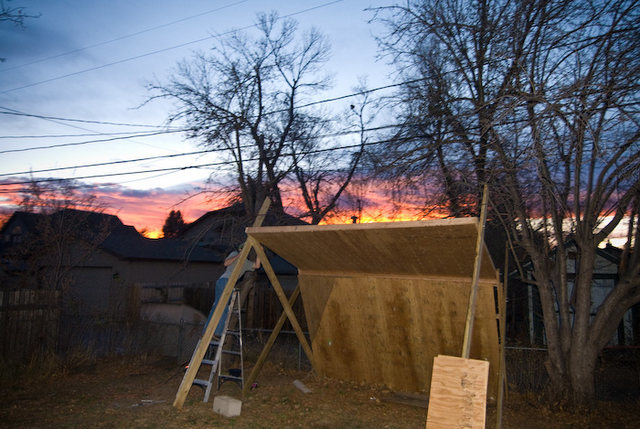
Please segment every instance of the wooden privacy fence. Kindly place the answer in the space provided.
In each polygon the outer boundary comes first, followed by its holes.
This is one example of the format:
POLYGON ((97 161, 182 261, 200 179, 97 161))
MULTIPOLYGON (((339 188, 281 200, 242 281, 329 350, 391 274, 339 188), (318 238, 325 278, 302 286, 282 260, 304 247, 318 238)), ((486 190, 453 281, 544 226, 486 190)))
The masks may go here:
POLYGON ((0 356, 6 359, 28 359, 36 353, 55 350, 59 335, 60 318, 61 312, 60 291, 50 290, 22 289, 18 290, 0 290, 0 356))
MULTIPOLYGON (((246 311, 243 321, 243 327, 247 329, 266 330, 271 330, 276 324, 283 310, 280 302, 277 296, 268 282, 267 278, 263 276, 259 276, 243 304, 243 311, 246 311)), ((308 331, 302 300, 297 300, 291 307, 303 331, 308 331)), ((293 331, 291 324, 287 319, 282 329, 286 331, 293 331)), ((293 291, 286 289, 285 292, 289 297, 293 291)))

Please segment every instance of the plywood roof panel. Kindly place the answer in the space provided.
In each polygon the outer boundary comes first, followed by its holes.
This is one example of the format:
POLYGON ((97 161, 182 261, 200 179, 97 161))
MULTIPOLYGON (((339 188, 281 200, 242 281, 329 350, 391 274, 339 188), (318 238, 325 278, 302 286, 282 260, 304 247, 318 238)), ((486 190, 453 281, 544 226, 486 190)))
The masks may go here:
MULTIPOLYGON (((314 367, 321 374, 345 379, 386 384, 394 390, 425 391, 430 385, 433 359, 438 354, 456 355, 461 352, 474 265, 478 226, 477 218, 364 224, 248 228, 246 233, 298 267, 300 286, 312 343, 314 367)), ((489 254, 484 246, 470 357, 491 361, 489 391, 497 392, 499 363, 499 348, 494 291, 498 278, 489 254)))
MULTIPOLYGON (((316 225, 248 228, 247 233, 293 264, 302 272, 382 274, 441 277, 471 277, 475 258, 475 245, 477 238, 477 217, 423 221, 336 225, 316 225)), ((495 268, 485 247, 480 278, 495 278, 495 268)))

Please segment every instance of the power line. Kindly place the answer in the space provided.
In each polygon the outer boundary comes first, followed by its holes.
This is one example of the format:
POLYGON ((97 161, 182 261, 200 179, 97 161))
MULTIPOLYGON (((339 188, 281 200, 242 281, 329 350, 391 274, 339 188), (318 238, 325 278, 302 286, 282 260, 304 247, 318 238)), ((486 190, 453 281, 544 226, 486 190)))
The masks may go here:
MULTIPOLYGON (((15 91, 32 87, 70 77, 116 65, 143 58, 176 49, 181 48, 215 38, 219 38, 223 36, 256 27, 259 24, 251 24, 237 29, 231 30, 218 34, 208 36, 187 42, 156 50, 104 64, 70 73, 39 81, 2 91, 0 91, 0 94, 10 93, 15 91)), ((334 0, 328 2, 279 17, 280 20, 325 7, 345 0, 334 0)))
MULTIPOLYGON (((7 112, 0 111, 0 114, 6 114, 18 116, 32 117, 41 119, 52 120, 111 125, 138 127, 163 127, 159 125, 137 124, 132 124, 103 121, 77 119, 49 116, 20 112, 0 105, 0 109, 11 110, 7 112)), ((337 101, 371 93, 387 89, 417 82, 427 78, 422 78, 409 81, 377 87, 331 98, 327 98, 310 102, 306 104, 294 107, 295 110, 302 108, 337 101)), ((287 111, 288 109, 277 110, 266 112, 263 115, 267 116, 287 111)), ((29 138, 33 136, 17 136, 14 138, 29 138)), ((106 133, 96 133, 96 135, 111 135, 106 133)), ((0 136, 0 138, 10 138, 13 136, 0 136)), ((121 133, 115 133, 112 135, 117 135, 121 133)))
POLYGON ((32 117, 46 120, 71 122, 91 124, 135 127, 158 128, 165 128, 161 125, 141 124, 126 123, 105 121, 91 120, 59 117, 42 115, 21 112, 4 106, 0 106, 0 109, 4 109, 6 111, 0 111, 1 114, 17 116, 32 117))
MULTIPOLYGON (((148 157, 98 163, 90 164, 85 164, 53 168, 10 173, 0 173, 0 177, 34 173, 48 172, 102 166, 135 162, 200 154, 228 150, 225 148, 219 148, 217 149, 210 149, 193 152, 188 152, 148 157)), ((380 130, 395 128, 407 124, 390 124, 380 126, 361 129, 347 130, 316 136, 315 139, 320 139, 344 136, 363 132, 382 131, 380 130)), ((34 150, 55 148, 67 146, 75 146, 107 141, 114 141, 116 138, 109 139, 93 140, 78 142, 44 146, 0 151, 0 154, 11 152, 22 152, 34 150)), ((134 137, 143 137, 161 134, 160 132, 152 132, 152 133, 141 135, 137 135, 134 137)), ((251 148, 255 146, 250 144, 240 146, 240 149, 251 148)), ((185 129, 170 132, 180 132, 189 130, 185 129)), ((126 139, 131 137, 124 136, 117 139, 126 139)))
POLYGON ((166 155, 162 155, 132 159, 105 162, 61 167, 26 171, 7 173, 0 173, 0 177, 17 176, 27 174, 41 173, 58 171, 79 169, 104 166, 138 162, 161 159, 204 154, 224 150, 222 149, 211 149, 205 150, 166 155))
MULTIPOLYGON (((223 161, 176 167, 170 167, 154 169, 139 170, 124 172, 88 175, 75 177, 59 178, 47 178, 8 182, 0 182, 0 186, 8 186, 23 185, 33 183, 38 183, 59 182, 73 180, 83 180, 99 178, 134 175, 139 174, 164 172, 197 169, 208 167, 234 165, 237 161, 231 160, 229 161, 223 161)), ((388 139, 379 141, 360 143, 336 147, 325 148, 312 150, 296 153, 296 155, 308 155, 339 150, 344 150, 356 148, 363 146, 370 146, 388 143, 399 140, 397 139, 388 139)), ((250 158, 243 161, 248 162, 260 161, 260 158, 250 158)), ((282 154, 282 157, 293 156, 293 153, 282 154)), ((413 137, 408 139, 415 139, 418 137, 413 137)))
POLYGON ((143 131, 118 132, 106 133, 98 132, 75 134, 61 134, 39 135, 8 135, 4 136, 0 135, 0 139, 40 139, 47 138, 45 139, 67 138, 86 137, 109 136, 117 136, 128 135, 134 137, 140 134, 144 134, 157 131, 145 130, 143 131))
MULTIPOLYGON (((322 99, 314 101, 298 106, 293 106, 295 110, 316 105, 342 100, 376 92, 383 90, 421 82, 430 79, 430 77, 423 77, 414 79, 355 92, 335 97, 322 99)), ((166 128, 162 125, 137 124, 90 120, 67 118, 25 113, 12 109, 6 107, 0 106, 0 109, 8 110, 11 112, 4 112, 0 111, 0 114, 7 114, 19 116, 33 117, 48 120, 99 124, 108 125, 137 127, 166 128)), ((287 112, 289 108, 284 108, 263 113, 264 116, 287 112)), ((40 136, 0 136, 0 138, 35 138, 40 136)), ((629 107, 638 104, 631 102, 618 105, 617 107, 629 107)), ((634 85, 621 88, 622 89, 638 89, 640 85, 634 85)), ((122 133, 95 133, 95 135, 116 135, 122 133)), ((446 116, 459 118, 462 114, 451 114, 446 116)), ((465 113, 465 116, 471 116, 477 113, 473 111, 465 113)), ((461 70, 450 70, 445 73, 450 74, 461 70)))
POLYGON ((0 70, 0 73, 9 71, 61 57, 76 53, 111 43, 133 37, 173 25, 196 18, 244 3, 245 3, 249 0, 243 0, 223 6, 173 21, 135 32, 131 33, 108 40, 89 45, 76 49, 38 59, 18 65, 0 70))
MULTIPOLYGON (((152 132, 142 131, 134 135, 127 135, 124 133, 96 133, 90 135, 108 135, 125 136, 111 138, 33 147, 0 151, 0 154, 7 153, 56 148, 68 146, 75 146, 119 140, 128 139, 135 137, 144 137, 189 131, 188 127, 183 129, 170 129, 163 131, 152 132)), ((419 82, 429 78, 419 78, 411 80, 364 90, 336 97, 323 99, 315 101, 302 105, 294 107, 296 109, 327 103, 401 86, 419 82)), ((366 132, 399 127, 417 125, 409 123, 400 123, 358 130, 350 130, 317 136, 316 138, 324 138, 335 137, 362 132, 366 132)), ((0 114, 15 114, 13 115, 36 117, 51 120, 55 119, 73 121, 117 125, 140 126, 144 126, 155 127, 151 125, 131 124, 120 124, 112 122, 83 120, 77 119, 60 118, 16 112, 0 112, 0 114)), ((469 111, 462 113, 452 113, 444 116, 441 118, 454 118, 458 119, 466 117, 473 117, 477 112, 475 111, 469 111)), ((511 120, 502 120, 496 123, 498 125, 507 125, 521 123, 526 123, 527 119, 515 119, 511 120)), ((287 109, 282 109, 263 113, 266 116, 287 111, 287 109)), ((630 102, 621 104, 615 107, 628 107, 637 105, 637 103, 630 102)), ((17 138, 46 137, 48 136, 14 136, 17 138)), ((547 117, 540 117, 544 119, 554 118, 554 114, 547 117)), ((0 138, 10 138, 13 136, 0 136, 0 138)), ((55 137, 64 137, 64 135, 60 135, 55 137)), ((8 108, 0 106, 0 108, 8 108)))
MULTIPOLYGON (((92 133, 102 134, 104 133, 98 133, 97 131, 76 125, 58 121, 49 117, 41 117, 42 119, 64 126, 92 133)), ((0 106, 1 109, 4 109, 19 115, 31 115, 24 112, 18 110, 0 106)), ((142 145, 158 149, 158 147, 152 145, 147 143, 139 142, 135 140, 131 140, 131 142, 142 145)), ((65 120, 68 118, 60 118, 65 120)), ((79 121, 85 121, 84 119, 79 121)), ((151 127, 157 127, 156 125, 151 127)), ((138 124, 134 125, 137 126, 138 124)))
MULTIPOLYGON (((56 144, 54 145, 39 146, 26 148, 4 150, 0 151, 0 154, 23 152, 37 150, 56 148, 66 147, 108 142, 127 139, 133 138, 130 136, 123 136, 121 137, 114 137, 103 139, 98 139, 94 140, 77 142, 56 144)), ((148 137, 166 134, 178 133, 185 130, 170 130, 168 131, 161 131, 149 133, 141 135, 137 135, 133 137, 148 137)))

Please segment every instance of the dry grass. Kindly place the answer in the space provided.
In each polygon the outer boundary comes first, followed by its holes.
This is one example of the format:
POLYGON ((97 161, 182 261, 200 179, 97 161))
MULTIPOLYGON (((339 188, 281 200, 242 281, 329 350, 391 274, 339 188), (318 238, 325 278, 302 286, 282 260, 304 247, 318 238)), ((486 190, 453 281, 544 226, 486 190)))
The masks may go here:
MULTIPOLYGON (((283 336, 278 341, 258 379, 258 386, 243 399, 242 416, 232 419, 226 419, 212 412, 211 403, 201 403, 202 393, 198 388, 191 389, 183 409, 179 411, 171 406, 183 374, 183 367, 175 360, 147 354, 98 358, 89 350, 76 350, 64 359, 51 355, 25 363, 0 363, 0 421, 3 427, 30 428, 85 427, 182 428, 186 427, 283 428, 305 427, 326 428, 425 428, 426 409, 384 402, 383 398, 392 393, 384 387, 334 380, 319 376, 309 370, 305 359, 300 359, 302 370, 298 369, 299 358, 297 344, 294 339, 283 336), (299 378, 313 393, 306 395, 295 388, 291 382, 299 378)), ((640 404, 637 396, 615 401, 600 401, 594 409, 582 414, 554 407, 538 392, 520 392, 521 388, 541 387, 537 379, 545 354, 518 353, 509 355, 510 390, 504 405, 503 428, 615 428, 636 427, 640 417, 640 404)), ((266 340, 266 336, 246 337, 247 372, 266 340)), ((240 390, 234 383, 223 384, 222 393, 240 398, 240 390)), ((487 417, 487 427, 494 427, 496 410, 490 405, 487 417)))

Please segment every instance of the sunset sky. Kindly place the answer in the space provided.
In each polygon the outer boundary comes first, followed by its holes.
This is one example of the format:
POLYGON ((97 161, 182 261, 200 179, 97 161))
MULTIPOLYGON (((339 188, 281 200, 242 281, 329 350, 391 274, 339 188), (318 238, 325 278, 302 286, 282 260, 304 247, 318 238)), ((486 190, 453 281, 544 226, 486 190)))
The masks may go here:
MULTIPOLYGON (((232 29, 251 29, 257 12, 277 10, 281 16, 290 16, 299 21, 302 30, 315 26, 329 38, 333 53, 326 70, 333 75, 334 88, 322 95, 323 99, 351 94, 360 77, 366 76, 370 87, 380 87, 390 83, 389 66, 376 59, 377 47, 372 35, 380 32, 379 24, 369 24, 372 13, 364 8, 388 5, 390 1, 356 0, 284 2, 252 0, 193 0, 181 2, 158 0, 91 2, 83 0, 31 1, 15 0, 9 5, 26 7, 25 14, 37 16, 26 19, 22 28, 7 22, 0 22, 0 75, 0 208, 5 214, 17 208, 16 183, 43 178, 73 178, 88 186, 108 212, 118 214, 124 222, 149 231, 159 231, 170 209, 180 209, 187 221, 192 221, 209 210, 221 207, 225 201, 199 194, 211 173, 220 181, 231 175, 227 170, 192 167, 219 161, 215 154, 179 155, 202 149, 179 133, 160 133, 172 106, 164 102, 144 103, 150 96, 146 84, 165 81, 179 60, 190 57, 195 51, 206 51, 232 29), (176 154, 169 158, 128 162, 135 159, 176 154), (126 160, 117 165, 91 166, 86 165, 126 160)), ((390 215, 405 217, 410 215, 388 212, 386 204, 376 207, 372 203, 366 207, 369 219, 385 219, 390 215)), ((344 109, 351 101, 346 99, 327 104, 326 109, 344 109)), ((372 188, 366 199, 386 203, 380 191, 372 188)))

